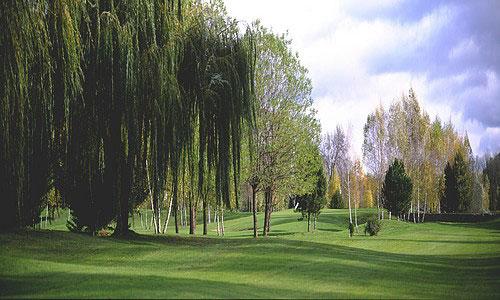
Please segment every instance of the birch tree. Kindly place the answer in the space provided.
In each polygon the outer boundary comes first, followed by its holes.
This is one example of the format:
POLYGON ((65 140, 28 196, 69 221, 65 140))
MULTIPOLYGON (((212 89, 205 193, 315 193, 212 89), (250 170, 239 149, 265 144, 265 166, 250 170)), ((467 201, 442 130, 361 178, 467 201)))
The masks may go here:
POLYGON ((387 141, 386 118, 386 114, 383 107, 379 105, 374 112, 367 117, 367 120, 364 126, 364 138, 362 150, 363 150, 363 160, 366 166, 375 177, 377 185, 377 206, 379 219, 382 217, 381 210, 381 189, 383 177, 387 166, 387 156, 386 149, 387 141))

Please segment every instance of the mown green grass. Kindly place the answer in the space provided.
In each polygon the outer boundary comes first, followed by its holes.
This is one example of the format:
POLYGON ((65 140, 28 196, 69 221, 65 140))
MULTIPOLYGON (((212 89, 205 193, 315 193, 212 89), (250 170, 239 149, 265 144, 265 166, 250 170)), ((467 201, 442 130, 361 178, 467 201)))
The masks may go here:
MULTIPOLYGON (((362 231, 351 239, 347 236, 347 210, 326 210, 321 214, 316 232, 308 234, 306 221, 298 222, 298 213, 288 210, 272 214, 271 237, 254 240, 251 236, 251 215, 244 213, 226 213, 226 236, 222 238, 216 236, 214 224, 210 225, 209 237, 201 237, 201 225, 197 229, 197 236, 189 237, 184 228, 179 236, 174 236, 170 227, 168 236, 154 236, 142 229, 138 220, 134 220, 134 229, 142 235, 127 240, 108 237, 95 237, 64 231, 65 216, 48 226, 59 230, 42 230, 0 234, 0 297, 24 297, 77 298, 86 297, 115 298, 185 297, 190 298, 257 298, 287 298, 291 297, 308 298, 354 297, 369 298, 500 298, 500 220, 480 224, 436 223, 417 224, 386 220, 378 237, 363 236, 362 231)), ((360 210, 361 220, 374 210, 360 210)))

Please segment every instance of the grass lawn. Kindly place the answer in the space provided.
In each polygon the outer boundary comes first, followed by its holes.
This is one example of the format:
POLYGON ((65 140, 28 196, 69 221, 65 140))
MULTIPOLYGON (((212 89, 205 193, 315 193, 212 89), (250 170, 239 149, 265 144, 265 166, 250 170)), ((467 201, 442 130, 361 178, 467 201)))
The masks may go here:
MULTIPOLYGON (((320 215, 317 232, 306 233, 307 223, 297 221, 298 214, 289 210, 272 213, 271 237, 254 240, 251 236, 251 215, 244 213, 226 213, 226 235, 223 239, 215 235, 214 224, 210 224, 210 235, 202 238, 199 224, 197 237, 189 237, 184 228, 179 236, 174 236, 170 226, 168 236, 153 236, 141 227, 138 219, 134 219, 134 229, 142 235, 129 240, 70 233, 64 230, 65 216, 49 227, 53 229, 0 234, 0 297, 21 297, 80 298, 84 297, 119 298, 181 297, 212 298, 228 297, 233 298, 287 298, 291 297, 308 298, 354 297, 371 298, 500 298, 500 219, 486 223, 472 224, 450 223, 432 223, 416 224, 385 220, 381 232, 374 238, 360 234, 349 239, 347 231, 348 210, 326 210, 320 215)), ((360 215, 365 216, 374 211, 361 210, 360 215)), ((263 218, 259 214, 259 225, 263 218)))

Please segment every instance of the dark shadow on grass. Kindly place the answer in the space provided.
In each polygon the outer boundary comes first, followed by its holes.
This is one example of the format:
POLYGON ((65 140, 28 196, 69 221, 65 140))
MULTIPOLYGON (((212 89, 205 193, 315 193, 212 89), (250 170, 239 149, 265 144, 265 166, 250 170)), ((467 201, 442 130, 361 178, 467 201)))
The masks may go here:
POLYGON ((500 256, 491 257, 454 255, 417 255, 392 253, 339 245, 326 244, 319 241, 292 240, 276 237, 253 239, 248 237, 227 239, 199 237, 137 236, 132 239, 98 238, 59 232, 36 232, 27 236, 12 234, 8 238, 12 244, 0 246, 5 260, 10 247, 16 247, 17 254, 35 261, 39 264, 51 263, 90 267, 86 273, 35 272, 28 275, 12 274, 0 271, 0 295, 4 297, 60 297, 64 298, 83 297, 170 297, 207 298, 304 297, 349 297, 353 295, 341 293, 332 288, 329 292, 313 290, 308 286, 308 282, 322 283, 326 286, 349 286, 358 283, 360 288, 369 289, 371 297, 474 297, 499 298, 498 275, 500 271, 500 256), (287 288, 268 288, 265 280, 291 281, 287 288), (211 279, 192 278, 180 278, 175 272, 195 272, 211 279), (234 276, 252 275, 255 281, 234 283, 234 276), (174 259, 167 255, 157 256, 158 252, 177 253, 174 259), (125 270, 138 272, 124 275, 125 270))
MULTIPOLYGON (((347 297, 353 295, 337 293, 333 288, 330 292, 316 293, 307 290, 309 280, 348 286, 358 281, 360 288, 370 288, 372 297, 444 297, 448 292, 457 297, 474 297, 499 298, 500 256, 491 257, 455 255, 422 255, 400 254, 323 243, 319 241, 300 241, 281 238, 296 233, 279 230, 273 230, 273 226, 297 222, 295 218, 273 215, 270 237, 253 239, 250 234, 230 239, 216 237, 190 236, 165 236, 139 235, 125 238, 95 237, 60 231, 37 231, 0 235, 0 258, 7 259, 8 249, 20 251, 17 255, 31 258, 41 264, 45 262, 72 264, 95 267, 97 272, 103 267, 127 265, 145 274, 74 274, 51 272, 26 275, 10 275, 0 270, 0 295, 4 297, 22 296, 71 298, 76 297, 180 297, 207 297, 211 298, 232 297, 347 297), (266 288, 257 283, 251 284, 243 282, 233 283, 227 280, 182 279, 169 274, 171 265, 182 271, 199 271, 205 274, 217 273, 254 274, 259 278, 291 277, 298 282, 297 289, 266 288), (159 251, 185 254, 172 261, 149 260, 147 265, 135 258, 146 257, 159 251), (194 262, 190 256, 194 253, 199 256, 194 262), (159 268, 165 276, 157 275, 159 268), (402 293, 399 286, 406 286, 402 293), (440 289, 428 288, 435 286, 440 289)), ((440 240, 402 240, 378 237, 388 243, 409 242, 460 244, 499 244, 499 241, 464 241, 464 237, 458 241, 440 240)), ((320 216, 318 231, 343 231, 332 229, 321 229, 321 222, 342 226, 347 224, 347 218, 331 213, 320 216)), ((457 227, 487 229, 496 233, 500 226, 500 221, 482 223, 440 223, 457 227)), ((460 235, 458 231, 452 235, 460 235)))
POLYGON ((500 217, 496 219, 495 220, 486 222, 468 223, 443 222, 435 222, 441 225, 442 225, 467 228, 472 228, 485 229, 492 230, 496 233, 500 233, 500 217))
POLYGON ((340 232, 344 230, 340 229, 330 229, 318 227, 317 229, 318 231, 333 232, 340 232))
POLYGON ((460 240, 427 240, 417 239, 413 240, 409 239, 398 239, 384 238, 380 238, 377 240, 396 242, 401 241, 399 242, 404 242, 425 243, 438 243, 459 244, 489 244, 493 245, 497 244, 500 245, 500 240, 492 241, 482 241, 474 240, 476 241, 460 240))
POLYGON ((0 286, 0 297, 5 298, 19 297, 24 298, 30 297, 43 298, 158 298, 261 298, 278 298, 287 297, 314 298, 349 297, 346 293, 332 291, 328 293, 318 291, 311 293, 306 292, 298 287, 296 289, 272 288, 259 284, 222 282, 213 280, 191 279, 181 278, 165 275, 161 276, 155 275, 92 274, 78 273, 51 273, 49 278, 44 274, 40 273, 27 276, 20 275, 3 277, 0 286))

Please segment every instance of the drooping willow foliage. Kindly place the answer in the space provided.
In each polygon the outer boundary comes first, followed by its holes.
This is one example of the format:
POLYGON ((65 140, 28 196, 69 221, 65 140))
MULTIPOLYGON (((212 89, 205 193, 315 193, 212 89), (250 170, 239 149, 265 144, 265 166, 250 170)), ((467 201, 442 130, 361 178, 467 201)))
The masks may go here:
POLYGON ((185 170, 182 161, 189 165, 190 175, 197 183, 199 198, 208 184, 215 186, 218 201, 229 205, 230 175, 239 172, 240 142, 244 124, 253 125, 253 89, 254 43, 250 31, 242 36, 238 31, 236 23, 226 18, 218 6, 192 2, 149 0, 7 0, 0 3, 1 48, 0 93, 0 180, 2 203, 1 228, 8 228, 36 224, 41 206, 49 189, 54 188, 60 193, 65 204, 71 208, 75 229, 98 230, 116 219, 118 232, 127 232, 129 211, 138 204, 148 199, 156 212, 155 227, 159 228, 158 205, 166 190, 168 171, 172 174, 175 200, 180 171, 185 170), (205 178, 215 178, 209 183, 205 178))

